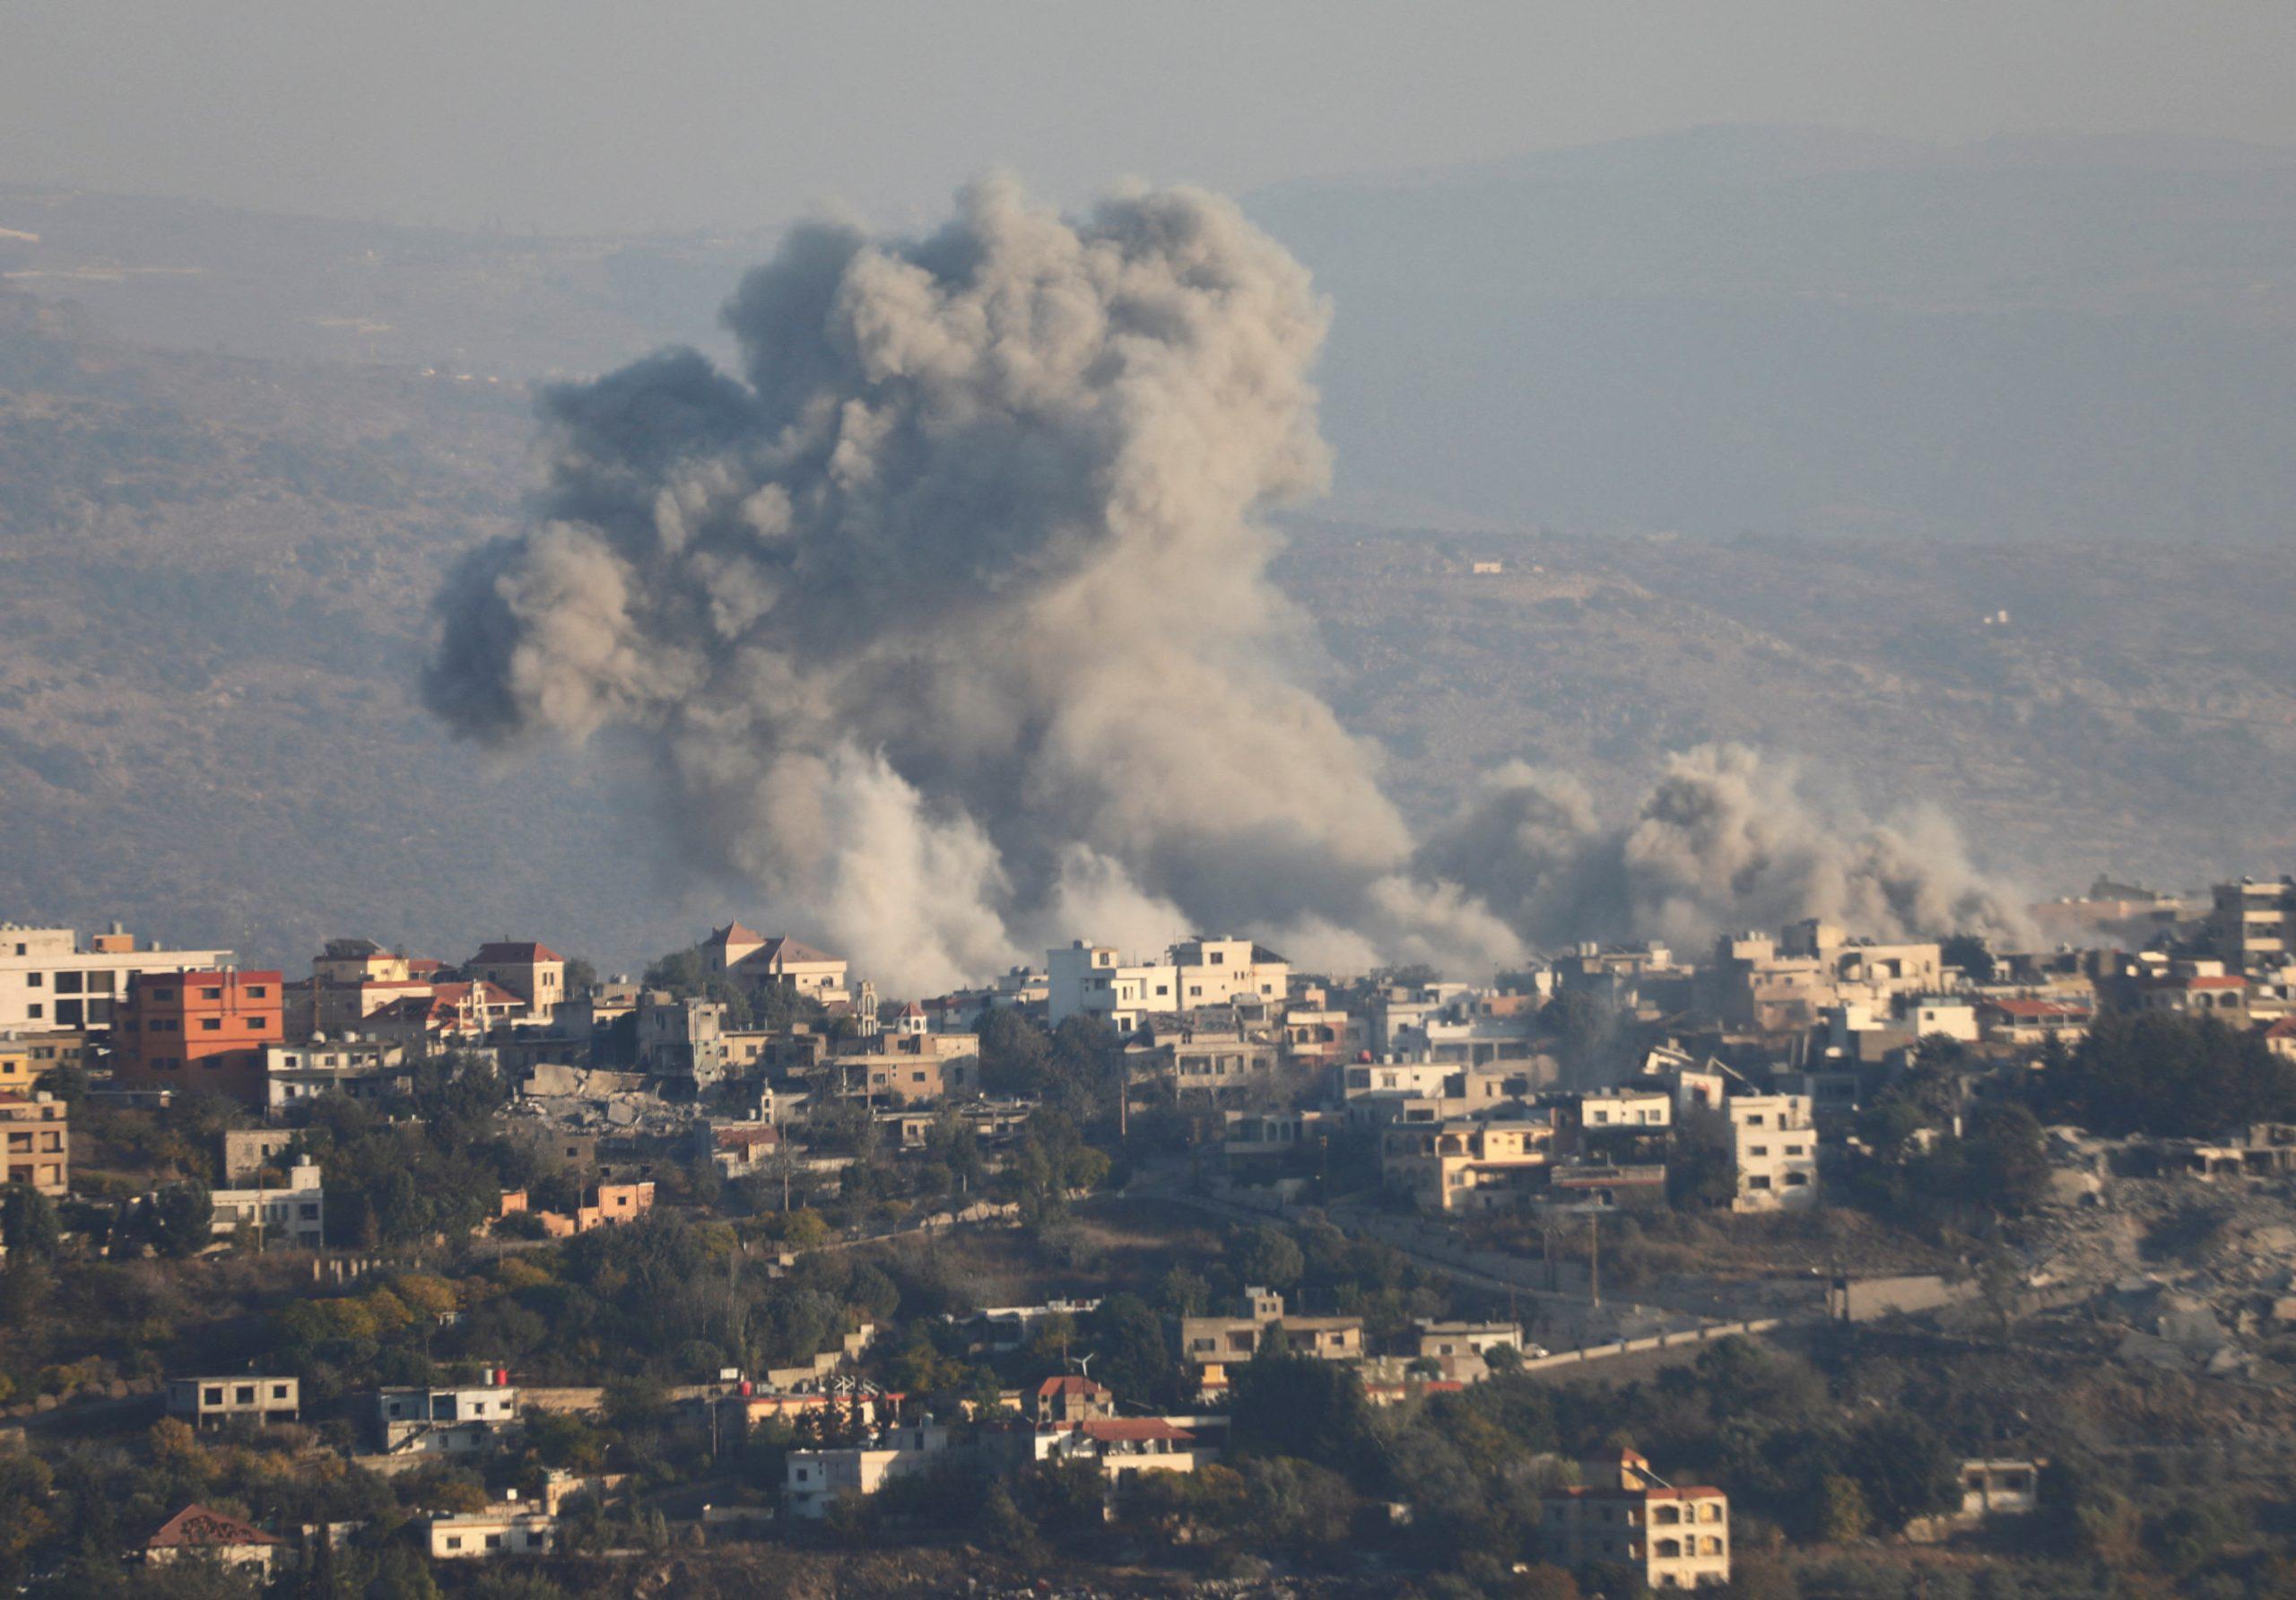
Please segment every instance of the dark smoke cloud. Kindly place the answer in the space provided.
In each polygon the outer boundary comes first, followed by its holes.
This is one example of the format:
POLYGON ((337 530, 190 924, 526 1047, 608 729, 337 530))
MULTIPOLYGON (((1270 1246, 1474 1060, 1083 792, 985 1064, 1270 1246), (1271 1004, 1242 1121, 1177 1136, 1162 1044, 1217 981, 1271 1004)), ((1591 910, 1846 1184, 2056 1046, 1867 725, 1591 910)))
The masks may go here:
POLYGON ((1302 268, 1222 199, 1188 190, 1122 195, 1072 222, 995 179, 966 191, 949 226, 925 240, 878 241, 846 226, 805 226, 744 283, 726 316, 743 353, 739 378, 674 351, 546 399, 551 467, 531 529, 474 552, 444 590, 425 699, 453 726, 494 743, 613 731, 641 741, 696 867, 764 895, 775 917, 844 947, 878 981, 909 991, 959 983, 1076 935, 1145 946, 1189 929, 1253 931, 1335 967, 1415 959, 1486 970, 1586 912, 1589 928, 1687 926, 1694 915, 1839 903, 1844 917, 1954 918, 1963 897, 1919 875, 1936 839, 1883 831, 1831 845, 1831 863, 1755 873, 1761 893, 1735 900, 1700 850, 1745 847, 1748 830, 1645 819, 1655 831, 1615 845, 1578 812, 1543 824, 1524 779, 1503 774, 1479 812, 1419 849, 1379 784, 1379 761, 1300 680, 1307 625, 1265 578, 1274 543, 1257 512, 1321 489, 1327 467, 1308 375, 1328 319, 1302 268))

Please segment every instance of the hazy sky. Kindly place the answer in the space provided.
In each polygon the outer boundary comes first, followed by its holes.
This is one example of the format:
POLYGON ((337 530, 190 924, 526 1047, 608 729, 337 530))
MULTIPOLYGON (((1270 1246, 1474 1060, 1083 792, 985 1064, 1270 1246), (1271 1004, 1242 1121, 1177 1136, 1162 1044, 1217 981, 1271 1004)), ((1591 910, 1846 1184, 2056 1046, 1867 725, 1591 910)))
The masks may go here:
POLYGON ((2296 142, 2296 8, 2281 0, 1435 0, 1084 4, 1042 0, 778 3, 764 0, 11 0, 0 5, 0 181, 54 182, 337 215, 554 230, 751 227, 834 195, 886 219, 936 212, 952 185, 989 164, 1011 165, 1053 196, 1074 198, 1125 174, 1243 189, 1287 176, 1420 166, 1720 121, 1808 122, 1956 139, 2034 129, 2168 132, 2296 142))

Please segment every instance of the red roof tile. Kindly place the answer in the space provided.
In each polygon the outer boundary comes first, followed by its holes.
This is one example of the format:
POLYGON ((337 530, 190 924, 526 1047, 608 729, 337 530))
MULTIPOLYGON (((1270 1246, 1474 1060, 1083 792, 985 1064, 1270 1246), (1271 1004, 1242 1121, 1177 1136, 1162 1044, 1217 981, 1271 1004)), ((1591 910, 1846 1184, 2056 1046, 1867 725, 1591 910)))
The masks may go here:
POLYGON ((284 1541, 245 1522, 194 1503, 177 1514, 146 1542, 146 1549, 200 1547, 224 1545, 281 1545, 284 1541))

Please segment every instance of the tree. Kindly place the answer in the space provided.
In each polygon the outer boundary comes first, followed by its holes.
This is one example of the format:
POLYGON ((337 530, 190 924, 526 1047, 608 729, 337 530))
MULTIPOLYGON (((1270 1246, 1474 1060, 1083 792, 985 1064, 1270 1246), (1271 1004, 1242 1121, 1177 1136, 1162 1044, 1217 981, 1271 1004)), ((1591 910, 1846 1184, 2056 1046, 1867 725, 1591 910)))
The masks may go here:
POLYGON ((1877 1525, 1895 1533, 1915 1517, 1952 1509, 1960 1500, 1957 1464, 1940 1436, 1918 1417, 1906 1412, 1887 1412, 1863 1423, 1850 1437, 1843 1462, 1877 1525))
POLYGON ((151 1240, 162 1255, 179 1258, 188 1257, 212 1242, 213 1209, 210 1189, 197 1179, 186 1179, 161 1187, 149 1206, 148 1225, 151 1240))
POLYGON ((1843 1543, 1865 1536, 1873 1519, 1863 1491, 1856 1479, 1836 1473, 1828 1473, 1819 1482, 1816 1500, 1816 1523, 1819 1538, 1831 1543, 1843 1543))
POLYGON ((2092 1132, 2113 1135, 2140 1134, 2167 1137, 2203 1137, 2245 1123, 2288 1120, 2296 1111, 2296 1066, 2272 1053, 2258 1034, 2233 1030, 2215 1017, 2198 1018, 2161 1012, 2135 1013, 2109 1012, 2098 1017, 2080 1047, 2065 1064, 2043 1073, 2043 1091, 2051 1111, 2092 1132))
POLYGON ((1230 1245, 1234 1269, 1247 1285, 1283 1291, 1299 1284, 1307 1266, 1301 1248, 1284 1231, 1263 1223, 1241 1233, 1230 1245))
POLYGON ((51 1198, 29 1184, 12 1183, 0 1187, 0 1238, 11 1255, 20 1253, 42 1259, 53 1259, 60 1247, 62 1230, 57 1210, 51 1198))
POLYGON ((1728 1117, 1718 1109, 1700 1102, 1685 1107, 1676 1120, 1674 1146, 1667 1161, 1668 1200, 1677 1209, 1709 1209, 1729 1203, 1735 1192, 1735 1152, 1733 1131, 1728 1117))
POLYGON ((1263 1351, 1237 1371, 1232 1388, 1231 1409, 1232 1437, 1239 1452, 1344 1464, 1363 1471, 1373 1460, 1370 1410, 1362 1384, 1352 1369, 1336 1363, 1263 1351))
POLYGON ((2048 1192, 2049 1167, 2043 1128, 2031 1111, 2020 1104, 1988 1104, 1976 1109, 1968 1118, 1961 1151, 1961 1187, 1963 1196, 1972 1204, 2001 1214, 2016 1215, 2033 1208, 2048 1192))

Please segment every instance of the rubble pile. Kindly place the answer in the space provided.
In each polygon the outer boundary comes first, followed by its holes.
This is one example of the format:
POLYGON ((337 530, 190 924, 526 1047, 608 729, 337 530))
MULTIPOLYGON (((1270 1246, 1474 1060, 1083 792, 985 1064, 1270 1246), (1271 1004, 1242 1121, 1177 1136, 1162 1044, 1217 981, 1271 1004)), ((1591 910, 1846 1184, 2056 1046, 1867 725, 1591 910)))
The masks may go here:
POLYGON ((2283 1337, 2296 1336, 2296 1184, 2283 1178, 2214 1179, 2113 1177, 2093 1150, 2066 1152, 2058 1171, 2078 1171, 2077 1198, 2051 1204, 2028 1221, 2019 1240, 2026 1286, 2051 1314, 2084 1317, 2119 1332, 2118 1355, 2179 1372, 2262 1377, 2258 1359, 2283 1337))

